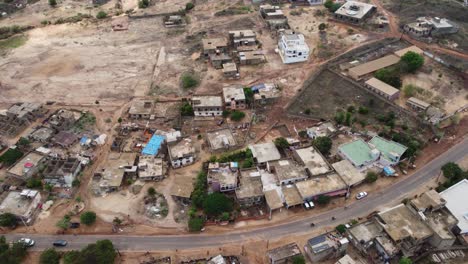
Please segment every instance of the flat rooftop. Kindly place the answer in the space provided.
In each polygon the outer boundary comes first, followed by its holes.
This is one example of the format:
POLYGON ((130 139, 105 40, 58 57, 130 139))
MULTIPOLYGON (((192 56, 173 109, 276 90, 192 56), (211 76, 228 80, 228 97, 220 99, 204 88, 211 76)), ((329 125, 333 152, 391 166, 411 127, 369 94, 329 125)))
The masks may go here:
POLYGON ((430 104, 426 102, 415 97, 411 97, 408 99, 408 103, 410 103, 426 109, 427 108, 431 105, 430 104))
POLYGON ((371 155, 371 149, 368 144, 361 139, 357 140, 343 144, 339 147, 339 150, 345 154, 348 158, 352 160, 353 163, 357 166, 364 164, 369 161, 373 160, 373 157, 371 155))
POLYGON ((278 160, 282 157, 281 156, 278 150, 273 142, 269 142, 267 143, 263 143, 254 145, 250 145, 249 148, 252 152, 253 156, 257 161, 259 163, 263 163, 265 162, 278 160))
POLYGON ((364 241, 364 243, 367 243, 371 241, 382 234, 383 230, 378 224, 373 221, 368 221, 363 223, 355 225, 348 229, 347 232, 351 234, 353 238, 354 238, 358 241, 364 241))
POLYGON ((430 227, 436 234, 443 239, 455 239, 455 237, 450 230, 453 227, 455 227, 458 221, 446 208, 432 212, 430 212, 425 214, 427 221, 427 223, 430 227))
POLYGON ((239 188, 235 191, 237 199, 243 199, 253 197, 264 196, 262 183, 260 178, 260 174, 257 169, 250 169, 246 170, 240 170, 240 183, 239 188))
POLYGON ((194 189, 194 179, 192 178, 187 177, 179 175, 175 175, 174 181, 170 192, 172 196, 180 197, 189 199, 194 189))
POLYGON ((21 216, 25 216, 31 208, 30 207, 33 199, 37 196, 39 192, 35 190, 25 190, 21 191, 10 191, 0 205, 0 213, 10 213, 21 216))
POLYGON ((139 100, 133 102, 129 110, 129 114, 132 115, 150 115, 152 112, 154 104, 154 102, 150 100, 139 100))
POLYGON ((350 75, 355 76, 361 76, 374 72, 378 70, 395 64, 399 62, 400 58, 398 56, 391 54, 378 59, 361 64, 355 67, 349 69, 349 71, 350 75))
POLYGON ((443 199, 447 201, 446 207, 456 218, 459 222, 457 226, 461 229, 461 234, 468 233, 468 204, 466 201, 468 190, 468 180, 464 179, 446 190, 440 193, 443 199))
POLYGON ((101 187, 119 187, 121 184, 126 170, 131 170, 132 166, 134 166, 135 161, 137 154, 135 153, 119 153, 111 152, 108 157, 106 161, 101 166, 101 170, 98 171, 102 174, 101 182, 99 183, 101 187))
POLYGON ((340 161, 332 164, 332 166, 335 170, 337 173, 348 186, 351 186, 360 183, 365 179, 365 175, 358 170, 353 166, 351 162, 345 159, 345 160, 340 161))
POLYGON ((328 175, 316 177, 313 179, 297 182, 296 186, 303 199, 304 200, 320 195, 342 190, 347 189, 346 185, 337 174, 333 173, 328 175))
POLYGON ((298 161, 302 163, 308 169, 312 176, 324 174, 332 170, 325 159, 314 147, 311 146, 306 148, 296 149, 294 151, 294 156, 299 159, 298 161))
POLYGON ((370 86, 375 89, 389 96, 393 96, 399 93, 399 90, 392 86, 379 80, 379 79, 372 77, 372 78, 365 82, 368 86, 370 86))
POLYGON ((237 169, 233 170, 231 168, 228 163, 223 164, 217 163, 210 163, 209 166, 208 174, 207 176, 209 181, 213 182, 217 182, 223 185, 237 185, 237 179, 238 173, 237 169))
POLYGON ((338 243, 332 240, 325 234, 312 238, 307 241, 307 244, 310 248, 313 254, 320 254, 320 253, 334 247, 335 247, 336 243, 338 243))
POLYGON ((398 156, 402 156, 407 149, 407 147, 401 144, 394 141, 388 140, 378 136, 374 136, 368 143, 370 146, 375 148, 379 150, 382 155, 388 160, 392 160, 391 157, 396 155, 398 156))
POLYGON ((279 193, 277 189, 274 189, 270 190, 264 191, 265 199, 268 206, 271 210, 273 210, 278 209, 283 207, 283 202, 279 193))
POLYGON ((412 46, 398 50, 394 52, 398 57, 402 57, 404 55, 409 51, 414 52, 421 55, 425 52, 424 51, 418 47, 414 45, 412 46))
POLYGON ((220 96, 212 96, 207 95, 203 96, 193 96, 192 99, 192 105, 198 107, 221 107, 223 106, 222 99, 220 96))
POLYGON ((417 209, 421 211, 425 211, 427 209, 433 208, 435 209, 443 206, 447 203, 446 202, 439 193, 433 189, 426 192, 425 192, 418 197, 416 198, 411 200, 411 204, 417 209))
POLYGON ((225 102, 229 102, 232 100, 244 100, 246 99, 244 91, 242 86, 231 86, 229 87, 224 87, 223 90, 223 95, 225 102))
POLYGON ((181 158, 185 156, 193 155, 195 152, 191 139, 185 138, 178 142, 174 145, 169 145, 168 148, 169 155, 170 155, 172 159, 176 159, 181 158))
POLYGON ((230 62, 222 64, 223 70, 223 72, 237 72, 237 66, 236 64, 232 62, 230 62))
POLYGON ((164 175, 164 164, 162 159, 160 158, 156 158, 152 156, 148 156, 144 155, 139 157, 138 169, 138 174, 140 178, 152 177, 156 176, 160 176, 164 175))
POLYGON ((215 150, 224 149, 236 146, 237 142, 234 136, 229 128, 224 128, 226 129, 221 129, 208 132, 206 133, 208 143, 210 144, 210 149, 215 150))
POLYGON ((346 1, 337 11, 336 9, 335 14, 343 15, 344 16, 351 17, 359 19, 361 19, 374 8, 375 8, 375 6, 370 4, 365 3, 356 1, 346 1))
POLYGON ((249 29, 245 30, 237 30, 229 31, 229 35, 230 35, 235 38, 254 38, 256 37, 256 33, 252 30, 249 29))
POLYGON ((203 50, 214 50, 221 47, 226 47, 228 46, 228 42, 226 38, 204 38, 206 39, 202 39, 202 42, 203 50))
POLYGON ((306 178, 307 176, 305 169, 303 166, 301 166, 294 161, 292 160, 276 160, 278 161, 274 161, 268 162, 268 163, 270 170, 271 171, 275 174, 279 182, 286 181, 292 179, 302 178, 306 178))
POLYGON ((416 240, 421 240, 431 236, 433 233, 429 227, 404 204, 401 204, 382 212, 378 213, 379 221, 386 232, 390 236, 393 241, 400 241, 407 238, 412 238, 416 240))
POLYGON ((8 172, 15 175, 19 177, 23 177, 28 170, 34 169, 41 161, 45 157, 35 152, 31 152, 26 155, 9 169, 8 172))
POLYGON ((273 249, 268 251, 267 254, 271 261, 278 261, 287 258, 302 254, 299 248, 296 243, 292 243, 284 246, 273 249))
POLYGON ((303 203, 303 200, 300 194, 295 185, 284 185, 286 186, 282 186, 282 191, 286 205, 290 207, 293 206, 299 205, 303 203))

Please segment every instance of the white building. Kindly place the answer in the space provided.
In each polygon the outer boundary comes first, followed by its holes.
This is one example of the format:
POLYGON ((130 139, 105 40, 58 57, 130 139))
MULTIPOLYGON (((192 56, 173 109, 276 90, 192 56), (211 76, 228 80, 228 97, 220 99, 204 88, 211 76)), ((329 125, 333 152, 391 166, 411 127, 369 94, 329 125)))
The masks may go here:
POLYGON ((193 96, 192 99, 192 106, 194 111, 194 115, 197 116, 221 116, 223 111, 223 105, 222 98, 219 96, 209 96, 205 95, 207 96, 193 96))
POLYGON ((446 190, 440 193, 443 199, 447 202, 446 207, 455 217, 458 221, 457 226, 461 234, 468 234, 468 205, 467 201, 468 195, 468 180, 464 179, 446 190))
POLYGON ((169 157, 173 168, 179 168, 185 166, 187 166, 194 163, 195 159, 195 150, 190 139, 187 138, 180 141, 173 145, 169 145, 168 148, 169 157))
POLYGON ((279 53, 282 59, 283 63, 287 64, 307 61, 309 56, 309 48, 305 41, 303 34, 294 34, 296 33, 290 34, 286 33, 281 36, 278 43, 279 53))

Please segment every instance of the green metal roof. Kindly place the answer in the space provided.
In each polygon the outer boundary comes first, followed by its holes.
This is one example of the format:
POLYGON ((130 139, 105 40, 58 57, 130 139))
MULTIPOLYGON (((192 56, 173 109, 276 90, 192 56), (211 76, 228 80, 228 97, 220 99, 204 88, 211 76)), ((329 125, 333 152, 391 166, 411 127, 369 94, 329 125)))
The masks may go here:
POLYGON ((352 142, 344 144, 339 147, 340 151, 344 153, 356 166, 360 166, 369 161, 374 159, 371 156, 371 148, 361 139, 359 139, 352 142))
POLYGON ((389 140, 387 140, 378 136, 375 136, 368 142, 381 152, 382 155, 388 160, 390 156, 389 153, 392 152, 399 155, 400 157, 407 149, 408 148, 396 142, 389 140))

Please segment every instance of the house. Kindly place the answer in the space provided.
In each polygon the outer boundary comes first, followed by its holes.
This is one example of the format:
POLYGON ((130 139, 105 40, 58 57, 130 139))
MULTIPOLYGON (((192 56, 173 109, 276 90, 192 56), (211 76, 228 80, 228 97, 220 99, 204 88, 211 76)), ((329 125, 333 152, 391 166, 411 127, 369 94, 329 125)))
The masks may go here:
POLYGON ((10 191, 7 195, 3 200, 0 205, 0 214, 9 213, 14 214, 17 220, 26 225, 28 225, 33 222, 36 211, 39 207, 41 201, 41 197, 40 192, 36 190, 25 189, 21 191, 10 191))
POLYGON ((119 190, 122 183, 124 177, 131 177, 136 176, 138 167, 135 164, 136 157, 136 153, 115 153, 111 152, 104 163, 101 166, 99 170, 94 173, 94 177, 97 181, 97 185, 93 186, 93 190, 95 194, 100 194, 119 190))
POLYGON ((350 161, 345 159, 338 162, 332 164, 333 168, 336 172, 346 184, 346 185, 350 187, 354 187, 362 183, 365 179, 365 175, 353 166, 350 161))
POLYGON ((245 109, 247 105, 246 104, 246 99, 243 87, 241 86, 231 86, 229 87, 224 87, 223 89, 224 105, 226 109, 234 110, 235 109, 245 109))
POLYGON ((468 180, 464 179, 439 194, 446 202, 446 207, 455 217, 458 221, 457 228, 456 232, 464 236, 468 235, 468 216, 467 218, 468 210, 468 204, 466 201, 468 190, 468 180))
POLYGON ((223 111, 223 105, 222 98, 219 96, 214 96, 205 95, 201 96, 193 96, 191 101, 195 116, 221 116, 223 111))
POLYGON ((356 1, 346 1, 339 9, 334 12, 334 18, 341 21, 355 24, 359 24, 363 22, 375 12, 376 8, 374 5, 356 1))
POLYGON ((211 64, 215 69, 222 69, 224 64, 231 63, 232 61, 232 60, 231 56, 225 53, 217 53, 213 54, 210 54, 209 56, 211 64))
POLYGON ((194 163, 195 159, 195 150, 190 139, 186 138, 172 145, 168 145, 168 152, 171 164, 173 168, 179 168, 185 166, 187 166, 194 163))
POLYGON ((334 125, 330 122, 326 122, 321 124, 320 125, 308 128, 307 129, 306 131, 309 138, 314 139, 318 137, 324 137, 328 136, 329 137, 333 135, 336 131, 336 129, 334 125))
POLYGON ((349 242, 347 238, 336 239, 326 234, 323 234, 316 237, 309 239, 304 247, 304 250, 309 259, 314 263, 319 263, 325 261, 329 259, 343 256, 346 252, 349 242))
POLYGON ((246 29, 248 30, 237 30, 229 31, 229 37, 231 45, 235 48, 237 48, 241 46, 252 46, 257 44, 256 33, 252 30, 246 29))
POLYGON ((207 132, 206 136, 208 145, 209 145, 211 150, 215 152, 216 151, 225 151, 229 149, 237 147, 237 142, 232 132, 229 128, 224 128, 216 130, 207 132))
POLYGON ((164 144, 165 140, 165 136, 154 134, 153 134, 149 141, 146 144, 142 150, 141 154, 143 155, 152 156, 157 156, 161 149, 162 149, 162 145, 164 144))
POLYGON ((254 50, 256 51, 243 51, 238 53, 238 57, 239 59, 240 65, 254 65, 261 64, 266 62, 266 58, 264 54, 264 51, 258 50, 254 50))
POLYGON ((39 168, 44 160, 45 157, 35 152, 30 152, 17 162, 11 167, 7 171, 7 176, 9 176, 25 181, 33 176, 38 172, 39 168))
POLYGON ((279 160, 275 161, 267 161, 267 170, 271 173, 276 175, 279 186, 280 185, 290 184, 307 179, 308 177, 307 173, 304 167, 299 165, 295 161, 291 160, 279 160))
POLYGON ((208 168, 207 181, 210 191, 217 192, 226 192, 233 191, 237 189, 238 177, 238 166, 237 162, 221 163, 216 162, 214 163, 209 163, 208 168))
POLYGON ((10 137, 15 136, 25 129, 27 127, 35 120, 45 112, 43 107, 41 104, 33 103, 18 103, 11 106, 10 108, 0 111, 0 135, 4 135, 10 137))
POLYGON ((414 110, 418 111, 422 111, 423 112, 427 110, 430 106, 430 104, 414 97, 410 97, 405 104, 414 110))
POLYGON ((304 35, 300 34, 292 33, 285 33, 281 35, 278 43, 279 53, 282 60, 285 64, 295 63, 307 61, 309 56, 309 48, 306 42, 305 43, 304 35))
POLYGON ((154 102, 149 100, 136 100, 138 101, 134 101, 129 109, 129 117, 132 119, 150 119, 154 106, 154 102))
POLYGON ((310 201, 314 200, 321 195, 324 195, 332 197, 335 196, 341 196, 346 194, 348 189, 346 185, 340 177, 337 174, 334 173, 326 175, 317 177, 313 179, 302 181, 295 183, 296 186, 301 196, 304 201, 310 201))
POLYGON ((166 165, 162 158, 157 158, 153 156, 145 155, 139 156, 138 169, 138 179, 145 181, 162 181, 166 176, 166 165))
POLYGON ((172 27, 184 26, 185 25, 185 21, 183 17, 178 15, 172 15, 164 18, 164 26, 169 28, 172 27))
POLYGON ((269 83, 264 83, 256 85, 255 85, 251 87, 251 89, 254 93, 254 103, 256 106, 259 105, 264 105, 273 103, 281 96, 281 92, 277 85, 269 83))
POLYGON ((49 117, 48 122, 51 128, 55 129, 56 131, 60 131, 69 129, 81 118, 83 114, 81 112, 77 111, 69 110, 65 109, 61 109, 56 112, 56 113, 49 117))
POLYGON ((254 145, 250 145, 249 148, 251 151, 253 156, 256 163, 262 164, 266 164, 266 162, 278 160, 282 157, 281 156, 278 150, 273 142, 269 142, 267 143, 263 143, 254 145))
POLYGON ((291 208, 292 207, 300 205, 304 202, 296 186, 292 184, 293 185, 285 185, 281 186, 281 192, 283 196, 284 203, 287 209, 291 208))
POLYGON ((229 46, 227 39, 223 38, 204 38, 206 39, 202 39, 202 42, 203 52, 206 57, 209 57, 210 54, 215 54, 226 53, 228 50, 228 44, 229 46))
POLYGON ((332 171, 328 163, 324 157, 312 146, 309 147, 301 148, 293 150, 293 158, 298 162, 304 166, 308 176, 316 176, 325 174, 332 171))
POLYGON ((400 94, 400 90, 399 90, 392 86, 376 78, 372 77, 372 78, 366 81, 365 84, 366 87, 375 93, 381 96, 390 101, 394 101, 399 98, 400 94))
POLYGON ((270 264, 284 264, 291 263, 294 257, 298 256, 302 256, 300 249, 296 243, 291 243, 268 251, 267 254, 268 259, 270 264))
POLYGON ((334 263, 337 264, 364 264, 359 260, 355 260, 349 255, 347 254, 341 258, 336 262, 334 263))
POLYGON ((52 128, 44 127, 40 127, 27 136, 29 137, 28 138, 34 141, 40 142, 42 143, 46 143, 51 139, 55 132, 54 131, 52 128))
POLYGON ((187 203, 190 201, 192 192, 193 192, 194 188, 194 180, 187 177, 183 177, 180 175, 175 175, 174 182, 172 185, 170 193, 175 199, 176 200, 181 201, 187 203))
POLYGON ((60 132, 52 137, 51 140, 54 144, 66 149, 70 148, 70 147, 78 141, 78 136, 71 132, 67 131, 60 131, 60 132))
POLYGON ((403 30, 407 33, 415 37, 428 37, 430 36, 435 37, 448 34, 454 34, 458 32, 459 28, 456 24, 449 20, 444 18, 434 17, 420 17, 414 22, 410 23, 403 26, 403 30))
POLYGON ((44 162, 45 168, 43 172, 42 172, 44 180, 47 183, 57 187, 62 187, 71 188, 75 179, 82 169, 81 161, 77 158, 73 157, 69 157, 65 158, 49 158, 44 162))
POLYGON ((408 148, 398 143, 390 140, 388 140, 378 136, 374 136, 368 143, 373 149, 377 149, 380 153, 379 163, 384 166, 390 166, 398 164, 402 155, 406 152, 407 149, 408 148))
POLYGON ((260 172, 256 168, 252 169, 240 169, 239 185, 235 192, 238 203, 242 206, 248 207, 261 204, 264 200, 264 196, 263 189, 260 172))
POLYGON ((236 63, 231 62, 227 62, 227 63, 222 64, 222 69, 224 77, 229 78, 239 78, 240 76, 236 63))
POLYGON ((279 6, 265 5, 261 5, 260 8, 260 14, 267 24, 270 29, 289 29, 288 20, 279 6))
POLYGON ((391 54, 381 58, 364 63, 358 65, 349 69, 348 70, 348 75, 354 79, 356 80, 360 80, 365 76, 378 70, 396 64, 400 61, 399 57, 393 54, 391 54))

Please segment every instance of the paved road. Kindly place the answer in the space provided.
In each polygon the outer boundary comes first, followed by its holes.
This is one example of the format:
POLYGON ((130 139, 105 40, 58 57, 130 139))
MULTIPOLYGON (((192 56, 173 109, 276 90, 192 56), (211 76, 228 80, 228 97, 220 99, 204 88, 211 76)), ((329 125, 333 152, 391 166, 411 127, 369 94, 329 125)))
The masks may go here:
MULTIPOLYGON (((280 238, 284 236, 289 236, 311 230, 310 222, 317 224, 314 228, 318 228, 329 225, 335 225, 353 218, 363 217, 373 211, 381 208, 387 204, 402 199, 408 193, 423 185, 438 175, 442 165, 450 161, 459 161, 468 155, 468 137, 463 141, 421 168, 412 175, 396 183, 379 193, 371 193, 367 198, 349 205, 347 209, 339 208, 317 215, 311 215, 302 219, 273 226, 258 228, 247 231, 235 231, 228 233, 215 235, 195 234, 186 235, 152 236, 108 235, 83 235, 79 236, 67 235, 46 235, 36 234, 27 236, 36 240, 36 246, 31 250, 42 250, 50 247, 53 240, 60 238, 69 241, 68 249, 79 249, 99 239, 111 239, 116 246, 123 251, 147 251, 156 250, 191 249, 206 247, 218 247, 223 244, 235 243, 239 244, 248 239, 256 238, 267 239, 280 238), (337 217, 335 222, 330 221, 332 216, 337 217)), ((15 240, 23 235, 13 234, 6 237, 10 240, 15 240)))

